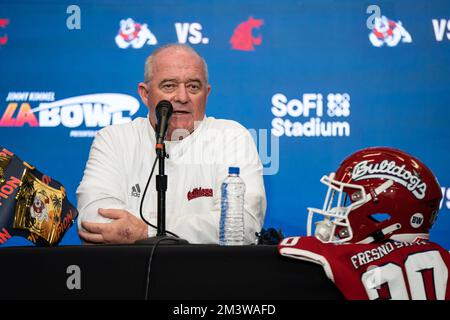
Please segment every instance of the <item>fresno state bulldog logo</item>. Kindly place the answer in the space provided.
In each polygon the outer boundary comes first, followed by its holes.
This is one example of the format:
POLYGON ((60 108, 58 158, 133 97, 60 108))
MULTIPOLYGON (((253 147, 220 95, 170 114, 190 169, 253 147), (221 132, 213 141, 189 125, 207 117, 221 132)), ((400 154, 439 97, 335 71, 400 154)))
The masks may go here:
POLYGON ((231 45, 234 50, 251 51, 255 50, 254 45, 261 45, 262 41, 262 36, 260 35, 257 37, 253 37, 252 32, 254 28, 260 28, 264 24, 264 20, 260 19, 255 19, 250 16, 248 20, 238 25, 235 30, 230 41, 231 45))
POLYGON ((47 197, 44 201, 41 197, 41 195, 37 194, 34 199, 33 202, 32 206, 30 208, 31 217, 35 219, 40 223, 41 223, 45 220, 47 223, 49 218, 48 213, 45 206, 45 203, 49 204, 49 200, 47 197))
POLYGON ((128 19, 120 21, 120 28, 119 32, 115 38, 115 41, 119 48, 125 49, 131 46, 132 48, 137 49, 142 48, 145 44, 149 45, 153 45, 157 44, 157 40, 153 33, 148 29, 147 24, 136 23, 133 19, 129 18, 128 19))
POLYGON ((401 40, 404 43, 412 43, 412 38, 411 36, 402 25, 401 21, 395 22, 384 16, 380 17, 376 17, 374 22, 374 26, 369 36, 371 43, 376 47, 380 47, 385 44, 390 47, 396 46, 401 40))

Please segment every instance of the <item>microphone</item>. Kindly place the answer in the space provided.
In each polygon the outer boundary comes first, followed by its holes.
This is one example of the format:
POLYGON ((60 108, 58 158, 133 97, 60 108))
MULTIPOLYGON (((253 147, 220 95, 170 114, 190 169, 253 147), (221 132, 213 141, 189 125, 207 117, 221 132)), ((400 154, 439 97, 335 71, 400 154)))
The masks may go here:
POLYGON ((173 107, 171 103, 169 101, 165 100, 161 100, 157 105, 155 110, 157 122, 156 127, 156 144, 157 146, 163 144, 168 127, 169 120, 173 112, 173 107))
POLYGON ((168 177, 165 173, 165 160, 166 156, 164 142, 165 136, 168 128, 168 124, 173 111, 173 106, 168 100, 160 100, 155 109, 155 113, 157 121, 156 126, 156 144, 155 149, 157 157, 156 157, 141 200, 140 209, 140 213, 142 220, 150 226, 155 227, 143 217, 143 204, 145 195, 157 162, 159 163, 159 173, 156 177, 157 205, 157 232, 156 237, 149 238, 136 241, 135 243, 145 245, 149 244, 154 245, 154 250, 161 241, 167 242, 170 244, 187 244, 187 241, 179 238, 176 234, 165 230, 166 196, 168 180, 168 177), (174 237, 167 236, 168 233, 174 236, 174 237))

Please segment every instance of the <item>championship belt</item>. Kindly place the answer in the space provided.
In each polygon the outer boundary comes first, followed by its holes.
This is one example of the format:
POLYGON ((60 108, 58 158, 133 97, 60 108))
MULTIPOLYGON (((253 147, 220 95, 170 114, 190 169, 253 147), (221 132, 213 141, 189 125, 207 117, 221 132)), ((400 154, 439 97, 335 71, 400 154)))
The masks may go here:
POLYGON ((37 245, 46 246, 57 245, 63 237, 66 232, 73 224, 78 215, 77 209, 71 205, 67 198, 65 188, 58 182, 43 174, 34 167, 23 161, 7 149, 0 147, 0 244, 5 242, 12 236, 21 236, 26 238, 37 245))

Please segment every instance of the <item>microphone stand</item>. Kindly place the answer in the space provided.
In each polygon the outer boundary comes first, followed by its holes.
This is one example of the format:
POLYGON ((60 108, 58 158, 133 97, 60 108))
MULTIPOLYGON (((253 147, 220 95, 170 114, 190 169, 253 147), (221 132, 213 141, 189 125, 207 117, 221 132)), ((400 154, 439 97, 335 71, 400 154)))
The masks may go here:
POLYGON ((164 143, 156 145, 156 150, 158 161, 159 168, 159 172, 156 178, 157 202, 157 236, 166 236, 165 225, 166 203, 167 180, 167 176, 165 173, 165 157, 166 159, 165 145, 164 143))
POLYGON ((167 235, 165 227, 166 203, 167 180, 167 176, 165 173, 165 159, 167 155, 165 151, 165 146, 164 142, 156 144, 156 155, 157 153, 159 171, 156 177, 157 203, 157 232, 156 237, 153 237, 136 241, 135 244, 142 245, 154 245, 160 242, 164 242, 166 244, 188 244, 189 242, 183 239, 167 235))

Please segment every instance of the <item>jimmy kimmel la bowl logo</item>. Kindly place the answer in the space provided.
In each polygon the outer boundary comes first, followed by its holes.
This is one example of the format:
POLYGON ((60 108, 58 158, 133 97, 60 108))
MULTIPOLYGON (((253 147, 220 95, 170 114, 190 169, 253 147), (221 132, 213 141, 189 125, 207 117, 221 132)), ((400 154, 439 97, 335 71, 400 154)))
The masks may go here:
POLYGON ((130 122, 132 117, 138 110, 140 105, 138 100, 132 96, 118 93, 100 93, 71 97, 59 100, 55 99, 55 92, 9 92, 6 98, 7 105, 0 120, 0 127, 22 127, 26 126, 35 127, 64 127, 74 129, 70 131, 70 137, 85 137, 94 136, 97 129, 113 124, 117 124, 130 122))

